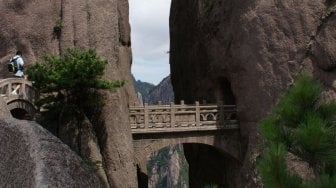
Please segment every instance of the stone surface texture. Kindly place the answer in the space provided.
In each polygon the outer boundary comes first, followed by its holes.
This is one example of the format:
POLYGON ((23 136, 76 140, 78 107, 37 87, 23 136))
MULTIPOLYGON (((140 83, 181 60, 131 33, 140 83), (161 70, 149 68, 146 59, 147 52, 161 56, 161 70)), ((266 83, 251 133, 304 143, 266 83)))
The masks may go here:
POLYGON ((60 139, 74 151, 82 157, 86 162, 90 163, 95 170, 96 175, 100 178, 102 184, 106 187, 110 187, 102 164, 103 160, 97 137, 93 128, 93 125, 86 116, 81 122, 77 119, 79 112, 75 109, 71 109, 73 110, 68 109, 65 117, 63 113, 60 117, 60 122, 61 126, 60 126, 58 135, 60 139), (80 125, 81 128, 77 127, 80 125))
POLYGON ((313 180, 317 177, 314 174, 313 169, 309 167, 309 165, 308 163, 303 161, 298 157, 294 155, 291 153, 287 153, 286 158, 286 164, 287 168, 291 174, 293 174, 299 176, 304 182, 308 182, 313 180))
POLYGON ((259 138, 256 131, 257 122, 263 117, 269 113, 280 97, 293 82, 296 75, 303 72, 308 72, 324 84, 326 100, 335 98, 336 94, 335 80, 336 34, 335 1, 318 0, 314 1, 306 0, 299 1, 285 0, 270 1, 266 0, 252 0, 248 1, 238 0, 215 0, 211 1, 205 0, 172 0, 170 20, 170 31, 171 41, 170 58, 172 82, 176 101, 184 99, 188 103, 192 103, 196 100, 201 101, 205 99, 210 102, 224 101, 224 104, 237 104, 238 116, 240 121, 241 141, 243 156, 241 160, 240 171, 232 181, 236 181, 237 187, 256 187, 261 186, 255 168, 255 164, 260 154, 258 146, 259 138))
POLYGON ((136 172, 133 160, 133 149, 128 119, 128 104, 130 101, 135 102, 136 98, 131 79, 130 68, 131 64, 130 29, 128 15, 128 0, 99 0, 93 1, 89 0, 83 1, 65 0, 43 1, 29 0, 5 0, 0 2, 0 79, 8 77, 7 69, 5 65, 8 61, 15 53, 17 49, 21 50, 27 66, 35 63, 41 59, 44 54, 62 55, 67 48, 75 47, 80 50, 84 50, 90 48, 95 48, 98 54, 109 62, 106 69, 104 78, 108 80, 122 80, 126 81, 126 85, 114 92, 110 91, 103 92, 106 102, 102 113, 103 115, 102 125, 99 129, 98 138, 99 147, 103 158, 103 162, 110 186, 113 187, 137 187, 136 176, 136 172), (57 22, 63 23, 60 32, 55 32, 54 29, 57 25, 57 22))
POLYGON ((30 121, 17 120, 13 118, 4 120, 0 120, 0 155, 1 159, 0 166, 0 177, 1 187, 90 187, 94 188, 98 187, 102 187, 98 178, 90 167, 85 164, 80 157, 67 146, 39 125, 30 121))
POLYGON ((0 119, 6 119, 11 117, 11 115, 10 111, 9 111, 6 103, 4 99, 2 98, 4 97, 0 97, 0 119))

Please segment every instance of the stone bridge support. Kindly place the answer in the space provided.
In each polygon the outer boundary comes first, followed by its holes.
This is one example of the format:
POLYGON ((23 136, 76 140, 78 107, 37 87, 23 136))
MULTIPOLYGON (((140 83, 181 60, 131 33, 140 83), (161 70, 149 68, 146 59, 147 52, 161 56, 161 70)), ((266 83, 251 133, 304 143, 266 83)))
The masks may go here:
POLYGON ((170 133, 142 134, 133 134, 133 142, 135 153, 136 162, 142 173, 147 174, 147 167, 146 165, 148 156, 152 153, 161 149, 165 147, 180 144, 202 144, 214 147, 216 149, 224 154, 230 156, 240 162, 241 157, 240 138, 239 129, 233 129, 231 130, 202 131, 170 133))

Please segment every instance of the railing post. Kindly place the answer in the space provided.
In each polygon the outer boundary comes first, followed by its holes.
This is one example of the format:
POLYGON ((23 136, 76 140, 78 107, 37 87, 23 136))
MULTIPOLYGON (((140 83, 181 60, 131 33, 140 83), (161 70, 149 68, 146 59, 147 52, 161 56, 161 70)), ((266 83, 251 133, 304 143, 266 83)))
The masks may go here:
POLYGON ((149 116, 148 107, 148 103, 145 103, 144 108, 144 118, 145 128, 146 130, 149 126, 149 116))
POLYGON ((182 101, 181 99, 180 104, 183 105, 185 104, 183 99, 182 101))
POLYGON ((26 88, 26 84, 23 82, 21 85, 21 90, 23 95, 23 99, 27 99, 26 88))
POLYGON ((200 125, 200 108, 199 103, 197 100, 195 103, 195 111, 196 123, 196 127, 199 127, 200 125))
POLYGON ((175 125, 175 111, 174 104, 172 101, 170 104, 170 118, 171 122, 170 123, 170 127, 174 127, 175 125))

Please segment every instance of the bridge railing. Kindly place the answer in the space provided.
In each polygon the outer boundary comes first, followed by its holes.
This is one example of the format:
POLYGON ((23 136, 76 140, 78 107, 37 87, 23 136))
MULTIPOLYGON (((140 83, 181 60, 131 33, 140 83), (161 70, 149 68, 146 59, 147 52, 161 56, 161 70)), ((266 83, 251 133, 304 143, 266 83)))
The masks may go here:
POLYGON ((38 94, 37 90, 33 87, 31 82, 21 78, 6 78, 8 79, 4 79, 0 80, 0 96, 4 98, 7 103, 10 103, 11 101, 20 99, 28 101, 32 104, 34 104, 34 101, 38 98, 38 94), (12 94, 12 92, 18 84, 20 87, 17 92, 17 95, 12 94))
POLYGON ((173 132, 189 131, 208 130, 229 129, 233 129, 238 128, 237 114, 236 105, 212 105, 208 104, 204 105, 200 105, 198 101, 193 105, 183 105, 185 104, 177 105, 173 103, 169 105, 150 105, 146 104, 143 106, 130 106, 130 121, 131 129, 133 134, 142 133, 173 132))

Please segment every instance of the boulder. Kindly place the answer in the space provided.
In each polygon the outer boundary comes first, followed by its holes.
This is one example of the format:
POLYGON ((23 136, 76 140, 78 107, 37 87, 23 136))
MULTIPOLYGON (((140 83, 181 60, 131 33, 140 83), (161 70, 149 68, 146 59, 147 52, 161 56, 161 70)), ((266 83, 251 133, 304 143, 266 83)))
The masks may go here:
POLYGON ((9 120, 0 119, 0 156, 1 160, 0 165, 0 181, 1 187, 90 187, 94 188, 98 187, 102 187, 99 179, 88 165, 68 147, 46 130, 34 122, 18 120, 13 118, 9 120))

